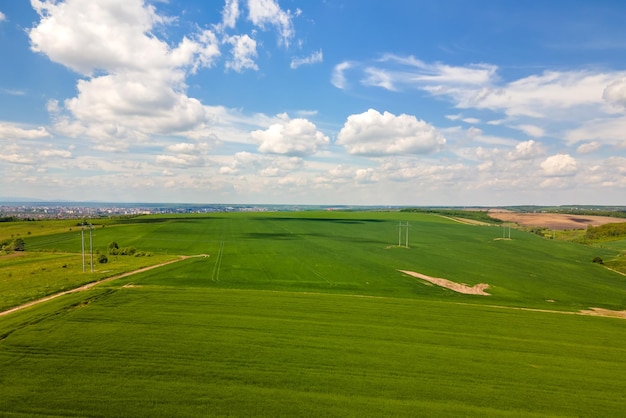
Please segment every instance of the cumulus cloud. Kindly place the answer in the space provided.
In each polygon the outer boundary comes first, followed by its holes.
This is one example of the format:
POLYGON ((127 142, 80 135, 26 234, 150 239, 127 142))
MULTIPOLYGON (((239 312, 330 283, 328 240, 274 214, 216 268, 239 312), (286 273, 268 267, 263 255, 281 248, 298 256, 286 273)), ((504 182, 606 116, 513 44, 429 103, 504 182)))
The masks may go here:
POLYGON ((558 153, 545 159, 540 165, 543 171, 543 174, 550 177, 562 177, 575 175, 578 169, 576 160, 568 154, 562 154, 558 153))
POLYGON ((6 15, 0 11, 0 22, 2 22, 6 20, 6 15))
POLYGON ((522 142, 516 145, 515 150, 508 153, 508 159, 513 161, 518 160, 528 160, 536 158, 545 154, 545 150, 543 146, 533 140, 527 140, 529 141, 522 142))
POLYGON ((290 10, 285 11, 281 9, 277 2, 273 0, 248 0, 248 5, 249 13, 248 18, 255 26, 265 29, 266 25, 270 25, 276 27, 279 35, 279 44, 288 47, 292 38, 295 36, 292 20, 293 15, 290 10))
POLYGON ((27 156, 21 154, 13 153, 0 153, 0 161, 3 161, 16 164, 31 164, 34 162, 33 159, 27 156))
POLYGON ((9 139, 13 140, 20 139, 39 139, 49 137, 50 133, 44 127, 40 127, 33 129, 23 128, 12 123, 0 122, 0 139, 9 139))
POLYGON ((290 119, 284 115, 284 122, 273 124, 266 130, 258 130, 251 133, 252 138, 260 143, 258 150, 263 153, 280 154, 292 156, 304 156, 314 154, 320 149, 328 145, 330 141, 328 137, 318 130, 314 124, 306 119, 300 118, 290 119))
POLYGON ((626 107, 626 77, 623 77, 607 85, 603 92, 603 98, 608 102, 619 106, 626 107))
POLYGON ((355 180, 359 183, 373 183, 378 181, 379 177, 374 169, 370 167, 371 168, 365 168, 357 169, 355 175, 355 180))
POLYGON ((291 69, 296 69, 303 65, 310 65, 323 62, 323 56, 322 49, 306 57, 301 57, 292 59, 290 66, 291 69))
POLYGON ((258 70, 258 67, 254 60, 257 56, 257 45, 256 41, 246 34, 244 35, 238 35, 227 37, 225 41, 226 42, 232 45, 232 59, 226 62, 226 69, 231 69, 240 73, 247 69, 254 70, 258 70))
POLYGON ((88 134, 96 138, 124 137, 129 138, 141 138, 147 135, 169 133, 191 129, 208 119, 205 110, 199 101, 186 95, 185 77, 201 68, 212 66, 220 55, 219 43, 214 33, 209 30, 201 31, 190 37, 184 37, 175 48, 153 35, 155 27, 169 23, 171 19, 159 15, 154 7, 141 0, 112 0, 104 2, 33 0, 32 4, 40 17, 40 22, 28 32, 33 50, 85 76, 77 84, 78 96, 64 101, 64 109, 69 113, 63 116, 61 107, 56 103, 58 130, 69 136, 88 134))
POLYGON ((425 154, 437 151, 443 147, 446 141, 443 135, 433 126, 413 116, 404 114, 397 116, 388 112, 380 113, 373 109, 369 109, 366 113, 350 115, 339 133, 337 143, 344 146, 350 154, 374 156, 401 154, 425 154))
POLYGON ((187 143, 179 143, 175 144, 166 146, 166 150, 171 152, 178 153, 194 153, 202 150, 208 148, 207 144, 187 143))

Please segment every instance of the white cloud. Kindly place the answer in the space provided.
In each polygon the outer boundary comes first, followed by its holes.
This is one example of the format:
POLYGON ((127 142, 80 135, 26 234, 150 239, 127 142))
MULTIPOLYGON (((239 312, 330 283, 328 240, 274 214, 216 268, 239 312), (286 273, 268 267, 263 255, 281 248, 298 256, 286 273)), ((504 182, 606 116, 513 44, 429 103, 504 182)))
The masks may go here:
POLYGON ((549 157, 540 164, 544 175, 552 177, 572 176, 577 173, 578 168, 576 160, 568 154, 560 154, 560 153, 549 157))
POLYGON ((381 165, 379 171, 385 173, 386 177, 392 181, 397 182, 413 182, 422 187, 437 188, 445 184, 454 183, 458 183, 469 178, 467 168, 461 164, 447 164, 419 161, 415 159, 408 159, 392 158, 384 161, 381 165))
POLYGON ((626 77, 623 77, 607 85, 603 92, 603 98, 608 102, 619 106, 626 107, 626 77))
POLYGON ((193 144, 188 142, 180 142, 180 143, 172 145, 167 145, 166 149, 171 152, 184 153, 191 153, 197 151, 199 147, 198 146, 197 144, 193 144))
POLYGON ((239 0, 226 0, 224 7, 222 11, 222 21, 220 29, 227 28, 233 29, 240 14, 239 5, 239 0))
POLYGON ((540 119, 555 117, 565 118, 569 117, 568 110, 576 107, 587 106, 599 106, 604 103, 603 94, 605 86, 621 75, 617 73, 595 73, 584 71, 571 71, 567 72, 547 71, 540 75, 533 75, 501 85, 495 85, 491 83, 480 86, 461 86, 441 83, 424 85, 423 89, 437 96, 446 96, 451 98, 458 108, 467 108, 486 109, 503 112, 510 117, 519 117, 523 116, 540 119))
POLYGON ((578 146, 576 151, 581 154, 585 154, 592 153, 596 151, 601 148, 601 144, 599 142, 593 141, 592 142, 584 143, 579 146, 578 146))
POLYGON ((469 124, 478 124, 481 122, 480 119, 471 117, 466 117, 468 118, 463 118, 462 121, 469 124))
POLYGON ((360 82, 364 85, 369 86, 380 87, 392 91, 398 91, 394 83, 394 78, 388 71, 381 69, 370 67, 364 70, 366 77, 360 82))
POLYGON ((426 63, 411 56, 403 57, 391 54, 387 54, 378 61, 384 63, 390 62, 399 65, 399 67, 393 67, 389 72, 398 83, 408 85, 421 85, 425 84, 436 85, 440 84, 449 85, 475 85, 480 86, 492 83, 495 79, 495 75, 497 70, 497 66, 486 64, 471 64, 467 66, 451 66, 437 62, 438 63, 426 63))
POLYGON ((269 24, 277 28, 279 35, 279 44, 288 47, 291 39, 296 35, 293 26, 291 12, 282 10, 278 4, 273 0, 248 0, 249 20, 255 25, 263 29, 269 24))
POLYGON ((21 154, 13 153, 10 154, 6 153, 0 153, 0 161, 3 161, 16 164, 31 164, 34 162, 32 158, 25 156, 21 154))
POLYGON ((50 149, 46 150, 42 150, 37 154, 41 157, 48 158, 63 158, 67 159, 72 157, 72 153, 70 151, 64 150, 59 150, 50 149))
POLYGON ((286 118, 282 123, 278 123, 271 125, 267 130, 263 130, 252 131, 251 136, 260 143, 258 150, 263 153, 280 154, 294 156, 304 156, 314 154, 320 149, 328 145, 330 141, 328 137, 318 130, 314 124, 306 119, 299 118, 293 119, 286 118))
POLYGON ((626 137, 623 132, 626 132, 626 117, 618 117, 616 118, 600 118, 588 120, 579 127, 568 131, 565 136, 566 141, 570 144, 575 144, 579 142, 595 142, 615 145, 619 147, 626 147, 626 137))
POLYGON ((355 173, 353 169, 350 167, 341 164, 335 167, 334 167, 328 171, 328 173, 331 177, 341 179, 348 179, 354 177, 355 173))
POLYGON ((323 56, 322 49, 306 57, 301 57, 292 59, 290 66, 291 69, 296 69, 303 65, 310 65, 323 62, 323 56))
POLYGON ((11 123, 0 122, 0 139, 9 139, 13 140, 18 139, 39 139, 49 137, 50 133, 43 127, 39 127, 36 129, 27 129, 23 128, 11 123))
POLYGON ((404 114, 397 116, 388 112, 380 113, 373 109, 369 109, 366 113, 350 115, 339 133, 337 143, 344 146, 350 154, 377 156, 399 154, 425 154, 437 151, 443 147, 446 141, 443 135, 433 126, 413 116, 404 114))
MULTIPOLYGON (((358 77, 363 85, 380 87, 392 91, 405 91, 410 88, 428 92, 433 96, 448 98, 456 108, 499 111, 504 117, 488 122, 491 126, 505 124, 509 127, 517 129, 534 138, 544 137, 548 131, 558 136, 565 125, 578 126, 583 120, 592 121, 623 114, 623 109, 626 104, 626 71, 594 71, 590 70, 548 71, 504 82, 497 74, 498 67, 490 64, 471 64, 463 66, 452 66, 441 63, 426 63, 411 56, 405 57, 388 54, 374 62, 344 62, 334 68, 332 83, 339 88, 345 88, 349 83, 346 70, 351 69, 354 77, 358 77)), ((451 120, 465 119, 466 123, 477 123, 476 119, 453 114, 445 116, 451 120)), ((569 142, 580 140, 601 139, 596 136, 587 135, 579 139, 574 139, 580 132, 572 132, 569 142)), ((622 142, 614 139, 616 130, 611 130, 610 143, 622 142)))
POLYGON ((6 15, 0 11, 0 22, 6 21, 6 15))
POLYGON ((373 168, 366 168, 362 169, 357 169, 355 175, 355 180, 359 183, 373 183, 379 180, 379 178, 376 172, 373 168))
POLYGON ((246 34, 244 35, 236 35, 228 37, 224 41, 232 45, 232 59, 226 62, 226 69, 231 69, 240 73, 247 69, 258 71, 258 67, 254 60, 257 56, 257 45, 256 41, 246 34))
POLYGON ((103 2, 32 0, 33 6, 41 18, 40 22, 29 31, 32 49, 86 76, 77 85, 78 95, 64 102, 65 115, 58 103, 50 102, 49 110, 56 115, 56 130, 70 136, 86 136, 102 139, 108 138, 144 139, 153 134, 163 134, 191 130, 207 120, 206 110, 199 101, 186 95, 185 77, 201 68, 212 66, 220 54, 218 41, 214 33, 208 30, 201 31, 190 38, 184 37, 175 48, 153 35, 155 27, 169 23, 171 19, 158 15, 154 7, 141 0, 111 0, 103 2))
POLYGON ((343 89, 347 88, 347 80, 345 76, 345 71, 352 68, 352 63, 346 61, 336 65, 333 70, 331 78, 331 82, 336 88, 343 89))
POLYGON ((188 154, 179 154, 175 155, 157 155, 155 159, 156 164, 168 167, 196 167, 205 165, 205 160, 201 156, 188 154))
POLYGON ((539 138, 545 136, 545 132, 544 129, 538 126, 528 124, 524 124, 520 125, 516 125, 510 126, 523 132, 527 135, 535 138, 539 138))
POLYGON ((515 150, 508 153, 508 158, 513 161, 518 160, 528 160, 536 158, 541 156, 545 154, 545 150, 543 146, 533 140, 528 140, 520 143, 516 145, 515 150))

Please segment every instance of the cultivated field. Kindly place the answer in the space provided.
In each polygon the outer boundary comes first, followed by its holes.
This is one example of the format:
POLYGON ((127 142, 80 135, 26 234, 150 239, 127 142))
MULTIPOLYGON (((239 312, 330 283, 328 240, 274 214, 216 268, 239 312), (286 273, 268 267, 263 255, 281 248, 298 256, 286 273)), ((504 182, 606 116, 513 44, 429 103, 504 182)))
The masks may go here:
POLYGON ((516 223, 522 226, 533 227, 543 227, 556 230, 577 229, 585 229, 588 225, 597 226, 609 223, 620 223, 625 222, 625 218, 619 218, 604 216, 575 215, 569 214, 547 213, 523 213, 500 211, 489 211, 489 215, 493 218, 508 222, 516 223))
MULTIPOLYGON (((619 241, 604 249, 542 239, 536 235, 513 230, 511 240, 503 239, 501 227, 466 225, 434 215, 410 213, 382 213, 300 212, 173 217, 146 217, 95 227, 94 250, 104 254, 111 241, 154 254, 150 257, 111 256, 108 264, 96 265, 96 273, 72 273, 75 286, 142 266, 194 255, 159 268, 113 280, 0 317, 0 414, 14 416, 47 415, 112 416, 539 416, 621 416, 626 402, 626 319, 587 315, 592 307, 617 312, 626 310, 626 277, 591 261, 597 255, 607 260, 620 254, 619 241), (409 249, 399 246, 398 221, 410 223, 409 249), (483 291, 468 295, 444 286, 448 282, 483 291)), ((14 281, 42 282, 49 273, 80 262, 80 235, 68 229, 25 238, 27 249, 43 252, 0 258, 0 277, 7 293, 14 281), (10 264, 19 259, 26 261, 23 265, 10 264)), ((23 285, 5 305, 42 296, 23 285)), ((46 286, 62 290, 69 285, 60 280, 46 286)))

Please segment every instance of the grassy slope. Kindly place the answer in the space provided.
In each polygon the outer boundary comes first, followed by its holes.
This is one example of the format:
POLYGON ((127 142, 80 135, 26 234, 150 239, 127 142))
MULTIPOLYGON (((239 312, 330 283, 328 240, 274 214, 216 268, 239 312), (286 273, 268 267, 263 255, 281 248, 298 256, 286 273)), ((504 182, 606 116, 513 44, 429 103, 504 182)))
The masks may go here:
MULTIPOLYGON (((215 218, 151 222, 98 229, 93 241, 103 249, 113 240, 148 251, 187 254, 210 253, 211 257, 188 260, 136 276, 127 277, 80 295, 69 295, 39 307, 0 318, 0 361, 2 365, 0 411, 29 414, 162 416, 215 415, 412 415, 560 415, 619 416, 626 400, 625 321, 482 306, 488 304, 571 310, 595 306, 625 309, 625 278, 590 262, 593 255, 608 257, 616 251, 549 241, 513 230, 513 241, 493 240, 502 235, 499 228, 461 225, 439 217, 413 214, 296 213, 292 214, 236 214, 215 218), (407 269, 471 284, 485 282, 492 284, 492 297, 460 295, 404 276, 395 269, 407 269), (398 219, 411 221, 411 249, 396 248, 398 219), (120 287, 131 282, 137 287, 120 287)), ((44 238, 28 238, 27 245, 46 247, 44 238)), ((53 239, 55 247, 75 245, 59 236, 53 239)))
POLYGON ((387 298, 361 298, 343 295, 234 290, 192 286, 173 279, 168 286, 153 284, 154 274, 134 278, 135 288, 110 285, 88 293, 92 303, 84 304, 74 295, 43 309, 11 318, 15 332, 0 342, 0 362, 3 366, 1 409, 4 413, 125 416, 253 415, 258 416, 337 416, 444 415, 503 416, 520 415, 619 416, 626 401, 626 337, 622 320, 520 311, 434 301, 387 298), (38 315, 38 321, 20 329, 19 320, 31 320, 38 315))
MULTIPOLYGON (((193 279, 208 273, 216 287, 298 290, 408 297, 425 297, 468 300, 466 296, 433 286, 401 274, 397 269, 410 270, 467 284, 488 283, 491 287, 488 303, 556 309, 579 310, 592 306, 616 309, 626 306, 626 282, 624 278, 590 262, 596 255, 608 260, 617 254, 616 249, 588 247, 570 243, 545 240, 528 233, 513 231, 513 240, 497 240, 501 235, 501 228, 464 225, 433 215, 402 213, 373 213, 300 212, 280 214, 232 214, 224 216, 181 219, 145 218, 144 223, 98 228, 93 238, 95 248, 104 252, 110 241, 156 253, 183 254, 212 254, 207 271, 186 270, 179 273, 193 279), (397 220, 410 221, 410 249, 398 248, 397 220)), ((81 244, 76 232, 30 238, 25 241, 29 249, 55 248, 62 251, 75 251, 81 244)))

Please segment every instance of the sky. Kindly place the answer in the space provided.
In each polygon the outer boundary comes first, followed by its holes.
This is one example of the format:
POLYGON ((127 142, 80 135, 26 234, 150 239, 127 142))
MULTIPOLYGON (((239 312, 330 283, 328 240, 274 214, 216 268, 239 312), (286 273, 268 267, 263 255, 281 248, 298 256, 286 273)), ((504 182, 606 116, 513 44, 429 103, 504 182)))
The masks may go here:
POLYGON ((626 2, 605 0, 483 0, 477 3, 460 0, 119 0, 0 0, 0 199, 26 199, 121 202, 453 206, 556 205, 626 205, 626 2))

